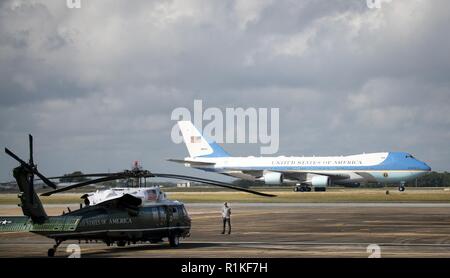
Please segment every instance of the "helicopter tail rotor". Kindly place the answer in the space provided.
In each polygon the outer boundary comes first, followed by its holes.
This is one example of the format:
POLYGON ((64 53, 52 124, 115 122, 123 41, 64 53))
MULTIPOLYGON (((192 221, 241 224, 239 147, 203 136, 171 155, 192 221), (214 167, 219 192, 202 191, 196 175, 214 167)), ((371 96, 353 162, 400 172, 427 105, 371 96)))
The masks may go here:
POLYGON ((54 189, 56 189, 56 185, 38 171, 36 165, 34 164, 33 153, 33 138, 31 134, 29 134, 29 150, 30 152, 29 157, 29 161, 28 163, 23 160, 6 147, 5 149, 5 153, 7 154, 17 161, 21 164, 21 167, 24 167, 32 176, 35 175, 39 177, 45 184, 54 189))
POLYGON ((6 147, 5 152, 14 159, 18 161, 21 165, 13 169, 13 175, 17 182, 20 192, 19 197, 21 201, 21 205, 24 215, 29 216, 35 222, 41 222, 47 219, 47 215, 38 196, 35 192, 34 187, 34 175, 37 175, 44 183, 53 188, 57 186, 40 173, 34 163, 33 152, 33 138, 31 134, 29 136, 29 158, 28 163, 23 160, 6 147))

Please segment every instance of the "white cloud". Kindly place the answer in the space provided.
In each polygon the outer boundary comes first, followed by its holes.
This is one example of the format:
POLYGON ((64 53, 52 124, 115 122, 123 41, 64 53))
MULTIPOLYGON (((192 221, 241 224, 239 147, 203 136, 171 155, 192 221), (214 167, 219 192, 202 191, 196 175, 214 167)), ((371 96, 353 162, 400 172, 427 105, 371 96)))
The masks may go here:
POLYGON ((242 30, 246 29, 248 24, 256 24, 260 18, 262 12, 265 8, 273 3, 273 0, 236 0, 234 8, 238 21, 239 28, 242 30))

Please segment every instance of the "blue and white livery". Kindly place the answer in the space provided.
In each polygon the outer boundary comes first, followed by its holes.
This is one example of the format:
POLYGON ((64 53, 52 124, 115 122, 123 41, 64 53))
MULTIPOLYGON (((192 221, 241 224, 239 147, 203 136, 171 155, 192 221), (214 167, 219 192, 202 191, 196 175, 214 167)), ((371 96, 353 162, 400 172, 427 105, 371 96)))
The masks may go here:
POLYGON ((312 187, 317 191, 325 191, 327 186, 332 184, 345 185, 358 185, 362 183, 399 183, 399 191, 404 191, 404 184, 432 170, 427 164, 415 158, 410 153, 398 152, 385 152, 361 154, 342 156, 308 157, 288 157, 284 156, 272 157, 232 157, 216 143, 205 139, 190 121, 179 121, 178 124, 190 156, 183 159, 171 159, 170 161, 184 163, 185 166, 218 173, 246 180, 257 181, 262 181, 266 184, 275 185, 286 183, 295 183, 294 191, 310 191, 312 187))

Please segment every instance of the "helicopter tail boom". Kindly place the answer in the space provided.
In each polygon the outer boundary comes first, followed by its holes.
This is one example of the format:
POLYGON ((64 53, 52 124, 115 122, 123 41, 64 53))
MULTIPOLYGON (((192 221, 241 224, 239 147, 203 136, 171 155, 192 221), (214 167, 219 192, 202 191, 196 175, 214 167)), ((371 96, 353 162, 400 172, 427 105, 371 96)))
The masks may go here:
POLYGON ((26 232, 31 230, 32 225, 26 223, 33 223, 30 221, 30 217, 26 216, 0 216, 0 232, 26 232))
POLYGON ((59 234, 74 232, 80 222, 81 218, 80 216, 69 216, 52 216, 48 217, 46 221, 42 223, 37 223, 32 221, 31 217, 25 216, 0 216, 0 232, 32 232, 46 236, 51 237, 55 237, 59 234))
POLYGON ((30 217, 32 221, 37 223, 41 223, 48 219, 48 217, 40 200, 34 189, 30 183, 29 179, 30 175, 28 169, 22 166, 14 168, 13 174, 17 182, 20 192, 18 196, 20 200, 21 204, 19 205, 22 209, 24 215, 30 217))

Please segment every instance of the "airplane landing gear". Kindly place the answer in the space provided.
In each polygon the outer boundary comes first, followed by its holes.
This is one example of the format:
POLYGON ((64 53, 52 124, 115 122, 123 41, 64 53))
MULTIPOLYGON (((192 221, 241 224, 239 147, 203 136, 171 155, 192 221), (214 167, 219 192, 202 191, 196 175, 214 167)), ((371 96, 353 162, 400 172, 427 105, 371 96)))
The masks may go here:
POLYGON ((293 189, 294 192, 309 192, 311 191, 311 187, 305 184, 297 184, 293 189))
POLYGON ((58 247, 62 242, 62 240, 55 240, 55 246, 54 244, 53 248, 48 249, 48 257, 54 257, 55 254, 58 247))
POLYGON ((405 191, 405 182, 401 182, 398 188, 399 191, 401 192, 405 191))

